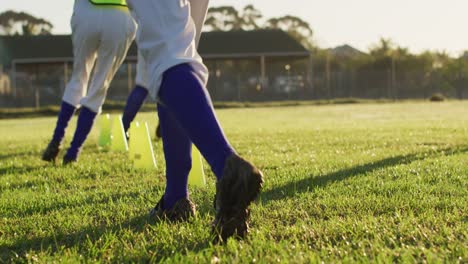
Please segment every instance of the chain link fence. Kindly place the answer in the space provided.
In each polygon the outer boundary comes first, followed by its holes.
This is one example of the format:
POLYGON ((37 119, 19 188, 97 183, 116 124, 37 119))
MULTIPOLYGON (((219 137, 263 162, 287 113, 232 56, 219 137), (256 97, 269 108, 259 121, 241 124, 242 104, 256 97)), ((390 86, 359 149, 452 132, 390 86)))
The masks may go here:
MULTIPOLYGON (((262 73, 261 60, 256 59, 205 60, 210 71, 210 76, 208 88, 214 101, 265 101, 331 99, 335 98, 398 99, 416 99, 427 98, 436 93, 443 93, 445 96, 462 99, 468 98, 468 76, 460 76, 451 82, 431 71, 398 72, 391 69, 381 70, 374 70, 344 69, 336 70, 330 69, 324 65, 311 63, 309 58, 298 59, 284 58, 265 58, 265 72, 262 73)), ((0 106, 4 108, 23 107, 40 107, 60 104, 63 92, 72 72, 72 63, 68 62, 56 63, 19 64, 13 69, 0 72, 0 106)), ((122 64, 109 88, 107 100, 124 102, 133 87, 136 70, 135 61, 122 64)))

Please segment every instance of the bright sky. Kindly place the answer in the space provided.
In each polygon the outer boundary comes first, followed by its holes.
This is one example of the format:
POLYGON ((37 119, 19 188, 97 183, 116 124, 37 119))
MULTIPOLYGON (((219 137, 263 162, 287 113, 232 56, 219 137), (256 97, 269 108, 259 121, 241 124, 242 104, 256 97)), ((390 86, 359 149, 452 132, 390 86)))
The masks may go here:
MULTIPOLYGON (((458 55, 464 50, 468 50, 468 0, 211 0, 211 6, 228 5, 233 5, 240 8, 248 4, 252 4, 262 11, 265 17, 281 16, 289 14, 298 16, 309 22, 315 34, 315 39, 321 47, 332 47, 346 43, 365 51, 381 37, 390 38, 403 47, 407 47, 414 52, 419 52, 427 49, 432 50, 447 51, 453 55, 458 55)), ((11 9, 19 11, 24 11, 49 20, 54 24, 54 34, 70 33, 69 20, 72 12, 73 0, 1 0, 0 12, 11 9)))

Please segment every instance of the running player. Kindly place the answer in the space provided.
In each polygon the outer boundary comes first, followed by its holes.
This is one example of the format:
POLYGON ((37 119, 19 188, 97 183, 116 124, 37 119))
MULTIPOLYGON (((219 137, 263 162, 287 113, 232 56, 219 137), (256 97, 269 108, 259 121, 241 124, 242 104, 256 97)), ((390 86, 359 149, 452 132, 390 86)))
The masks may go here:
POLYGON ((66 128, 76 109, 81 107, 76 129, 70 146, 63 159, 64 164, 75 162, 86 139, 93 125, 96 115, 101 112, 101 108, 105 100, 110 83, 124 59, 131 44, 135 37, 137 26, 128 9, 125 0, 75 0, 73 15, 71 21, 74 58, 73 73, 70 81, 66 86, 56 126, 51 140, 43 154, 42 159, 46 161, 55 161, 62 147, 66 128))
POLYGON ((195 207, 189 198, 187 184, 189 172, 191 168, 191 145, 195 144, 209 164, 217 178, 215 207, 216 213, 213 229, 215 236, 215 242, 223 241, 232 236, 244 237, 248 233, 249 207, 252 201, 259 195, 263 182, 263 175, 256 167, 238 155, 228 141, 217 119, 208 93, 205 87, 208 77, 208 71, 197 51, 196 39, 197 35, 196 24, 191 15, 192 10, 200 9, 201 1, 175 0, 128 0, 129 7, 135 15, 139 28, 137 41, 140 52, 146 62, 148 71, 148 92, 158 99, 158 109, 166 166, 166 188, 163 196, 151 212, 151 216, 162 217, 172 220, 185 220, 195 214, 195 207))

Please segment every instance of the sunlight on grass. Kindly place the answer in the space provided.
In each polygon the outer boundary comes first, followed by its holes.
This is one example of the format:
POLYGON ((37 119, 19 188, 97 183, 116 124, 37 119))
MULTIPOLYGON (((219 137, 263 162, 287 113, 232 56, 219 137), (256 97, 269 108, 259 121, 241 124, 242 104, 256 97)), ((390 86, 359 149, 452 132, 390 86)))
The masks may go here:
MULTIPOLYGON (((174 263, 210 263, 292 262, 297 263, 350 261, 355 262, 466 262, 468 258, 468 104, 464 102, 439 103, 416 103, 310 106, 221 110, 217 112, 229 138, 239 153, 259 166, 266 176, 264 191, 252 211, 251 235, 244 241, 231 240, 224 246, 210 244, 210 224, 214 216, 212 205, 215 184, 213 174, 207 169, 208 183, 205 189, 191 189, 191 196, 198 207, 198 217, 188 224, 150 223, 147 217, 148 210, 157 202, 164 190, 164 164, 161 142, 153 142, 159 168, 153 172, 133 170, 125 154, 99 151, 96 146, 98 126, 93 130, 77 165, 67 167, 55 166, 42 162, 40 157, 55 124, 55 118, 0 120, 0 262, 129 262, 158 261, 174 263)), ((143 113, 136 119, 149 122, 152 132, 157 122, 155 113, 143 113)), ((73 124, 66 134, 68 144, 74 128, 73 124)))

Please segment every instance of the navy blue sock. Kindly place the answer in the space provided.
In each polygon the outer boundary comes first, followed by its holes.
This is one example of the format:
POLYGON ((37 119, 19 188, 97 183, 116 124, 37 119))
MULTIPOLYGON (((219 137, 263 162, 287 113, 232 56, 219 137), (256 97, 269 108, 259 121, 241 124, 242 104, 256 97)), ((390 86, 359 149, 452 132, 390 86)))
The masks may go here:
POLYGON ((75 107, 68 103, 64 101, 62 101, 61 108, 58 117, 56 125, 52 139, 52 141, 57 142, 62 142, 63 139, 65 135, 65 131, 76 109, 75 107))
POLYGON ((159 94, 159 98, 162 104, 174 117, 185 131, 189 138, 198 148, 211 167, 211 168, 219 181, 222 176, 225 163, 227 157, 235 152, 229 143, 215 115, 211 100, 207 91, 189 64, 182 64, 165 71, 159 94))
POLYGON ((71 145, 66 154, 65 158, 69 160, 76 160, 81 149, 81 148, 90 132, 97 114, 83 106, 78 117, 77 125, 73 139, 71 145))
POLYGON ((127 132, 129 128, 131 123, 140 109, 142 105, 148 94, 148 90, 141 86, 137 85, 136 85, 134 89, 132 91, 127 100, 125 108, 123 113, 122 120, 125 133, 126 132, 127 132))
POLYGON ((164 209, 172 208, 175 203, 180 199, 188 197, 188 176, 191 169, 191 149, 192 143, 182 127, 180 125, 173 115, 162 105, 158 104, 158 114, 160 122, 163 146, 166 164, 166 190, 164 196, 164 209))

